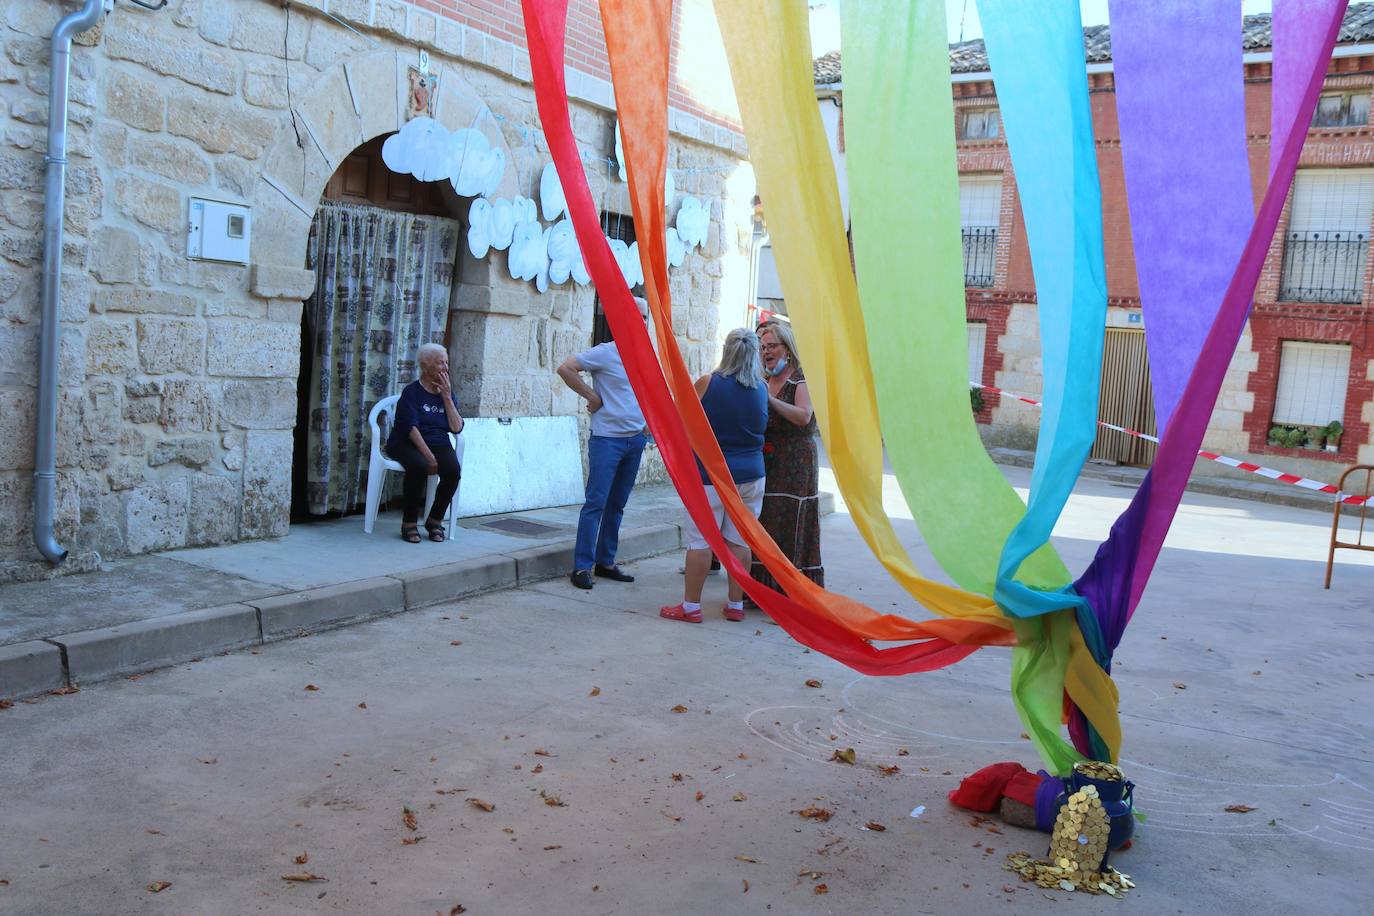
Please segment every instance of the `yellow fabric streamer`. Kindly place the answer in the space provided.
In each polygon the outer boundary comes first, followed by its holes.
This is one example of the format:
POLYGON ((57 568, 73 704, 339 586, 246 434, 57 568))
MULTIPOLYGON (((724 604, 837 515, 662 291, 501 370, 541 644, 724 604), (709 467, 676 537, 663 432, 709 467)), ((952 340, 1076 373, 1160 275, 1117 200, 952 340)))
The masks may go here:
POLYGON ((927 609, 945 616, 977 619, 1010 626, 991 598, 925 579, 899 542, 882 504, 883 448, 872 374, 832 165, 811 82, 811 59, 805 5, 751 0, 716 0, 717 15, 733 73, 748 77, 736 80, 736 91, 761 197, 767 209, 773 249, 784 284, 790 318, 806 361, 808 382, 821 433, 839 488, 862 536, 890 574, 927 609))

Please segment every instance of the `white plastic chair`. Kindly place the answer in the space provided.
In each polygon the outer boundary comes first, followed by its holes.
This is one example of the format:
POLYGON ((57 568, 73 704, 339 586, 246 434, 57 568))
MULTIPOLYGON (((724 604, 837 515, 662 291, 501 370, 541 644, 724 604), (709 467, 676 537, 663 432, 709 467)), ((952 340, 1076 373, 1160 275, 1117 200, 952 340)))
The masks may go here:
MULTIPOLYGON (((371 454, 369 463, 365 518, 365 533, 372 534, 387 471, 404 472, 404 468, 400 463, 385 456, 382 452, 383 439, 379 418, 384 413, 394 420, 395 407, 400 395, 392 395, 378 401, 369 413, 368 420, 371 442, 371 454)), ((456 511, 459 494, 456 490, 448 511, 447 522, 447 539, 453 540, 456 529, 456 511)), ((438 485, 438 475, 430 475, 423 519, 427 519, 438 485)), ((462 435, 449 433, 460 467, 463 462, 465 443, 462 435)))

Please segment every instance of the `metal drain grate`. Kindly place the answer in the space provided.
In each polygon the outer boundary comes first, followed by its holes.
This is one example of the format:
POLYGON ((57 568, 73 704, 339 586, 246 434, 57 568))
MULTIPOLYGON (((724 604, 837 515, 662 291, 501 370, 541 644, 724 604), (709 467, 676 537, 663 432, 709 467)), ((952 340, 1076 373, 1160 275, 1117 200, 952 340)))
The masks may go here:
POLYGON ((553 526, 518 518, 500 518, 483 522, 483 526, 509 533, 524 536, 540 536, 558 532, 561 528, 553 526))

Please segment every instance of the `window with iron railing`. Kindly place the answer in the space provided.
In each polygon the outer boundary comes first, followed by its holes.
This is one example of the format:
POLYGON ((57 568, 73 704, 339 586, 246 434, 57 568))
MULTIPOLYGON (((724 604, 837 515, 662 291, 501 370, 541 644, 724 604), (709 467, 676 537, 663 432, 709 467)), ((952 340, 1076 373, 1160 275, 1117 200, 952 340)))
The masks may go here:
POLYGON ((1361 126, 1368 123, 1371 97, 1368 89, 1359 92, 1339 93, 1328 93, 1320 96, 1313 116, 1312 127, 1330 127, 1361 126))
POLYGON ((995 270, 997 228, 993 226, 964 226, 962 230, 964 275, 966 287, 989 288, 993 286, 995 270))
POLYGON ((1368 232, 1325 230, 1297 230, 1286 235, 1279 299, 1286 301, 1358 304, 1362 301, 1365 263, 1368 245, 1368 232))

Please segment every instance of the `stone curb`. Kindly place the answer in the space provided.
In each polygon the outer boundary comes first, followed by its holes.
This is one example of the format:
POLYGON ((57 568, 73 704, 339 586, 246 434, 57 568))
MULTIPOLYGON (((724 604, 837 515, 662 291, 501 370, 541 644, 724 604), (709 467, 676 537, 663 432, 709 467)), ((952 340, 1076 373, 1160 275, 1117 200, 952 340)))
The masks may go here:
POLYGON ((44 692, 64 686, 66 682, 61 649, 56 645, 39 639, 0 647, 0 698, 22 697, 44 692))
POLYGON ((125 673, 172 663, 197 656, 258 643, 261 639, 256 609, 245 604, 230 605, 185 612, 49 639, 64 650, 69 681, 74 684, 83 684, 125 673))
MULTIPOLYGON (((0 647, 0 698, 13 699, 42 693, 70 684, 85 684, 173 664, 193 658, 363 621, 489 591, 565 575, 570 570, 573 541, 559 541, 512 553, 484 556, 433 568, 347 582, 211 608, 181 612, 115 626, 0 647)), ((681 530, 676 524, 658 524, 625 531, 621 538, 619 555, 629 561, 681 548, 681 530)))
POLYGON ((262 638, 266 641, 294 636, 303 631, 311 631, 405 610, 407 606, 404 585, 398 578, 377 577, 352 581, 260 599, 251 599, 244 602, 256 609, 260 616, 262 638))

